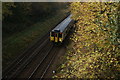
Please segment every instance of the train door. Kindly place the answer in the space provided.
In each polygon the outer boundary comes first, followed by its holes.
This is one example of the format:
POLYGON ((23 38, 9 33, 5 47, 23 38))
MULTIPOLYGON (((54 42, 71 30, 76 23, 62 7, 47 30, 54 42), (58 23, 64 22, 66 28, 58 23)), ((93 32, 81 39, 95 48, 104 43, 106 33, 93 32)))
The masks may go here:
POLYGON ((55 40, 54 38, 55 42, 58 42, 58 33, 55 33, 55 40))

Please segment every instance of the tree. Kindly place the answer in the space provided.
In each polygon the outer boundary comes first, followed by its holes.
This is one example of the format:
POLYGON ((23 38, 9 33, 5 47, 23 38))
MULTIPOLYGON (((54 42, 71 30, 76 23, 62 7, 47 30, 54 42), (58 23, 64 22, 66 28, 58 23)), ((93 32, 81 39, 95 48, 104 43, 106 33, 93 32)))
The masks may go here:
POLYGON ((119 44, 117 40, 118 32, 117 34, 118 24, 118 9, 119 3, 107 2, 84 2, 74 2, 76 3, 71 3, 70 8, 72 15, 73 15, 72 18, 78 22, 75 24, 76 28, 75 31, 71 37, 72 42, 72 46, 68 51, 67 61, 61 66, 61 72, 56 75, 55 77, 60 78, 109 78, 116 78, 118 77, 119 65, 118 63, 120 54, 119 48, 119 44))
POLYGON ((3 2, 2 5, 2 9, 3 19, 8 16, 11 16, 13 14, 11 8, 16 6, 13 4, 15 3, 9 3, 3 2))

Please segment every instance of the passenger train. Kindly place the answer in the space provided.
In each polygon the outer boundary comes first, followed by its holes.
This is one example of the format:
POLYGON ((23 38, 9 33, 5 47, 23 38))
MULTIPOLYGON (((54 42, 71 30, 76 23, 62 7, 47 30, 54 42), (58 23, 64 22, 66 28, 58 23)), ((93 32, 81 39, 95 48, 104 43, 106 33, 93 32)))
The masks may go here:
POLYGON ((56 43, 62 43, 67 35, 71 27, 72 26, 68 26, 72 20, 71 17, 73 15, 69 15, 68 17, 55 27, 50 33, 50 41, 56 43))

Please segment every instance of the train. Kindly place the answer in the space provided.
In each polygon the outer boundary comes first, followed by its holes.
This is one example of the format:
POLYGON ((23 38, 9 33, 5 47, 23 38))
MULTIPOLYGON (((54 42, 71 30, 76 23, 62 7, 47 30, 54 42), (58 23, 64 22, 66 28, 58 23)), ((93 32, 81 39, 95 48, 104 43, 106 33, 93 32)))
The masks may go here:
POLYGON ((73 14, 70 15, 59 24, 53 29, 50 31, 50 41, 54 43, 63 43, 63 42, 69 31, 72 26, 69 26, 69 25, 72 21, 71 17, 72 15, 73 14))

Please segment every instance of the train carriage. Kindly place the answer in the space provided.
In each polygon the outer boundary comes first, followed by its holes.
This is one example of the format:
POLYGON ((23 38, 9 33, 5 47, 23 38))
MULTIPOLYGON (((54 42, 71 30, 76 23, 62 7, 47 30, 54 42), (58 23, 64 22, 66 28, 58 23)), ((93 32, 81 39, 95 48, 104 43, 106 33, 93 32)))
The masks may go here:
POLYGON ((50 33, 50 41, 53 42, 58 43, 62 43, 69 31, 71 27, 72 26, 68 26, 72 20, 71 17, 73 15, 69 15, 68 17, 55 27, 50 33))

